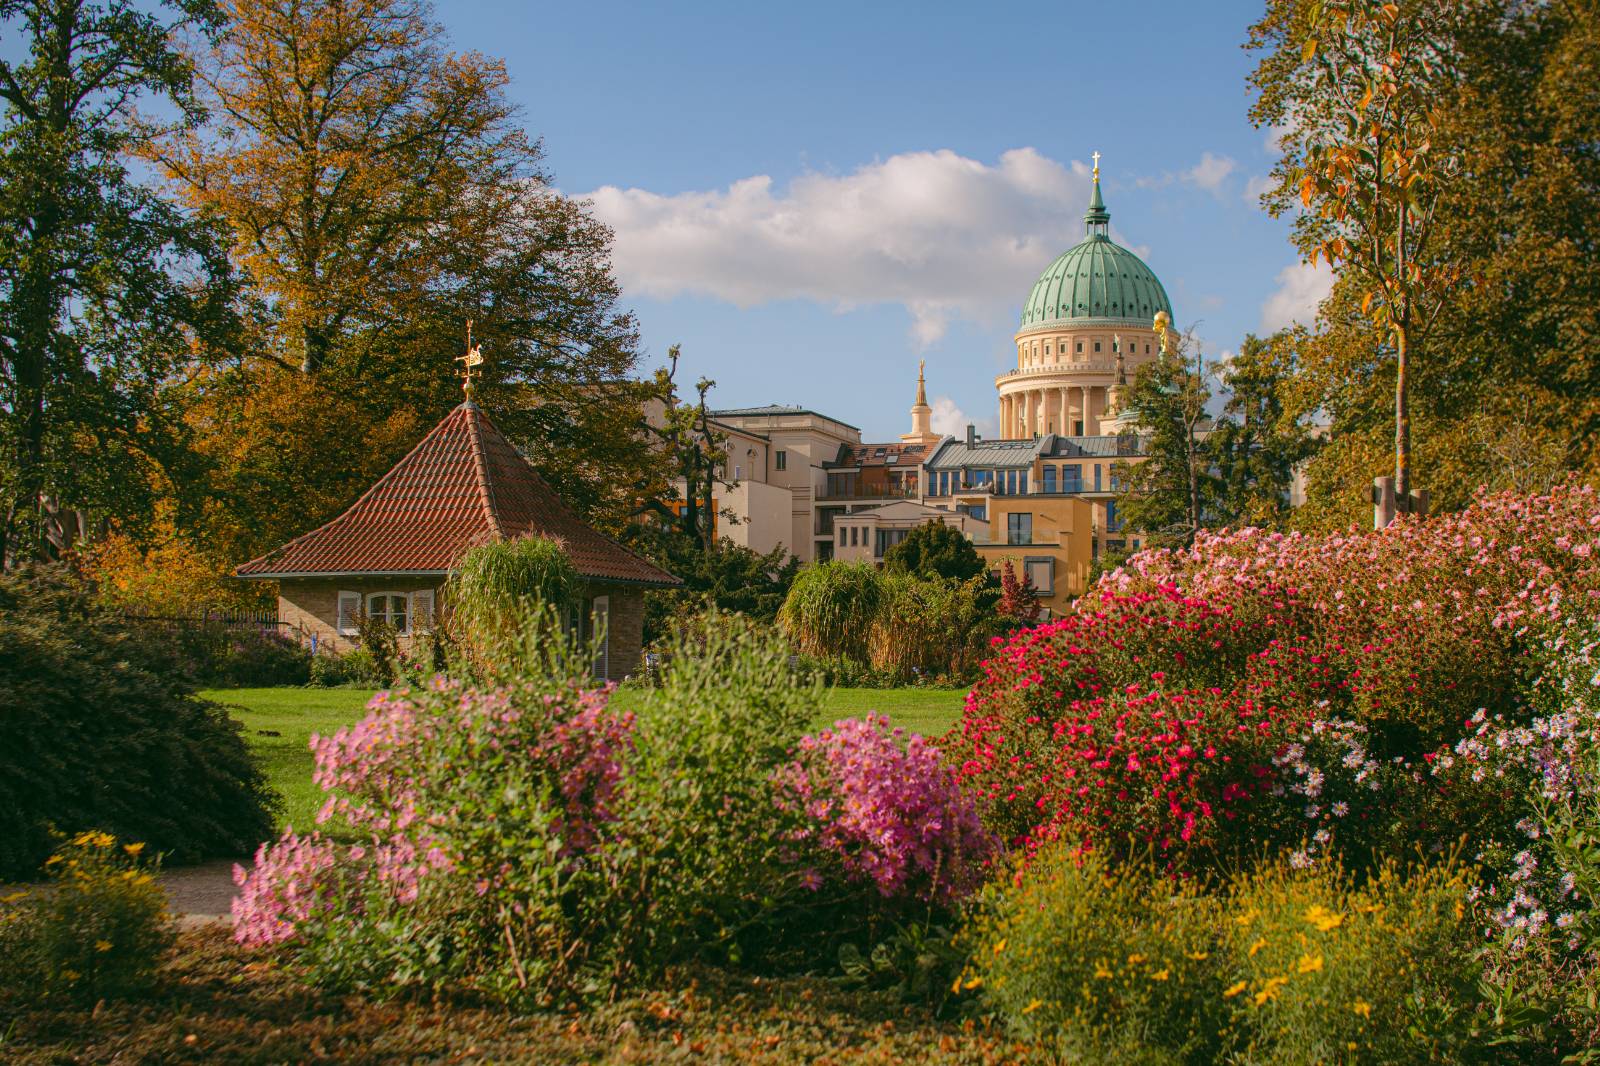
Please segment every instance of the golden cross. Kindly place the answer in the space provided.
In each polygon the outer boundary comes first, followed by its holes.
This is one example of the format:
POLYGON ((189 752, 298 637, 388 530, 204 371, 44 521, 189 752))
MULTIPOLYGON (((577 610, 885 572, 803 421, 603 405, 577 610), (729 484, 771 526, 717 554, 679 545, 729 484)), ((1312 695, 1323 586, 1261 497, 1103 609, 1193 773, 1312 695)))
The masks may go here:
POLYGON ((1099 162, 1101 155, 1098 151, 1092 152, 1093 166, 1093 175, 1095 180, 1099 181, 1099 162))

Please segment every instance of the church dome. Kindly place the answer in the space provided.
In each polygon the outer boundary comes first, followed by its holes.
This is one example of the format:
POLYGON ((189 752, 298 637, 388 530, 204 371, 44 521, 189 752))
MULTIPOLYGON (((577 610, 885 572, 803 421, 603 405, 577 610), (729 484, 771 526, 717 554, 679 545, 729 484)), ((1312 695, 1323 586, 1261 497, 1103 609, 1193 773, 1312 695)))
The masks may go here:
POLYGON ((1024 305, 1021 321, 1023 329, 1058 323, 1063 325, 1126 324, 1148 327, 1157 312, 1164 311, 1172 317, 1171 303, 1159 279, 1137 255, 1111 241, 1106 232, 1110 215, 1102 203, 1097 168, 1092 197, 1085 219, 1087 235, 1084 240, 1055 259, 1041 274, 1024 305))

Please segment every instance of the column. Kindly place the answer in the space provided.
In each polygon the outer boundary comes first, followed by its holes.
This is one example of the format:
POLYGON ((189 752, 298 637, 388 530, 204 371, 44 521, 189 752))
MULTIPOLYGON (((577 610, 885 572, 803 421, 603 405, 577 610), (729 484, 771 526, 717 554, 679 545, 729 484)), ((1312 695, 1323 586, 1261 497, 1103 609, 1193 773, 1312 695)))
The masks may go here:
POLYGON ((1008 399, 1003 393, 999 398, 999 410, 997 423, 1000 437, 1004 438, 1006 435, 1008 399))
POLYGON ((1094 435, 1091 419, 1091 387, 1085 384, 1081 389, 1082 397, 1081 397, 1083 417, 1083 434, 1087 436, 1094 435))
POLYGON ((1047 422, 1048 395, 1046 390, 1042 387, 1037 390, 1037 413, 1033 435, 1043 435, 1047 422))
POLYGON ((1062 435, 1070 436, 1072 432, 1069 390, 1068 386, 1062 386, 1058 389, 1059 397, 1060 414, 1059 430, 1062 435))

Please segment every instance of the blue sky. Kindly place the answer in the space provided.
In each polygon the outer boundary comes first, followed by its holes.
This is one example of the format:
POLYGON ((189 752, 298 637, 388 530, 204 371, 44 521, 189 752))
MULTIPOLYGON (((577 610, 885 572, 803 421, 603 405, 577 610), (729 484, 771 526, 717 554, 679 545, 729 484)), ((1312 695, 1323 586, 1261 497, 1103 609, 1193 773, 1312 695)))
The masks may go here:
POLYGON ((530 130, 545 139, 550 168, 563 191, 593 197, 596 212, 617 229, 615 261, 627 304, 639 313, 647 366, 659 365, 669 344, 682 343, 687 377, 709 375, 721 406, 793 402, 829 412, 880 440, 905 431, 917 360, 924 357, 942 426, 994 419, 993 376, 1009 363, 1017 314, 1035 275, 1080 235, 1090 153, 1098 149, 1114 237, 1141 253, 1167 286, 1180 325, 1196 324, 1213 354, 1236 348, 1243 335, 1303 314, 1321 279, 1296 265, 1285 222, 1269 219, 1246 191, 1273 163, 1271 136, 1247 123, 1249 56, 1239 47, 1261 0, 1125 0, 1121 3, 588 3, 533 6, 501 0, 442 0, 437 11, 457 46, 503 58, 530 130))

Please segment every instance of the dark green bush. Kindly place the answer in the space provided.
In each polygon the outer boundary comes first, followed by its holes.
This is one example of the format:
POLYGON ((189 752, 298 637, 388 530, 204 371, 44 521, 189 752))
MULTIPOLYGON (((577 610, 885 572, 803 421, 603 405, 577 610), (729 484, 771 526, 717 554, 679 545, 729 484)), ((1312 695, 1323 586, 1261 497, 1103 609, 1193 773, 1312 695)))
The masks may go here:
POLYGON ((54 846, 53 830, 69 834, 92 829, 147 843, 150 850, 180 861, 246 853, 273 831, 277 801, 236 725, 219 706, 198 699, 166 644, 96 604, 89 588, 58 568, 0 576, 0 878, 30 878, 54 846))
POLYGON ((310 675, 311 653, 291 637, 252 626, 231 626, 220 622, 199 620, 166 626, 139 623, 148 627, 148 639, 169 641, 181 667, 195 684, 204 687, 264 687, 307 684, 310 675))

